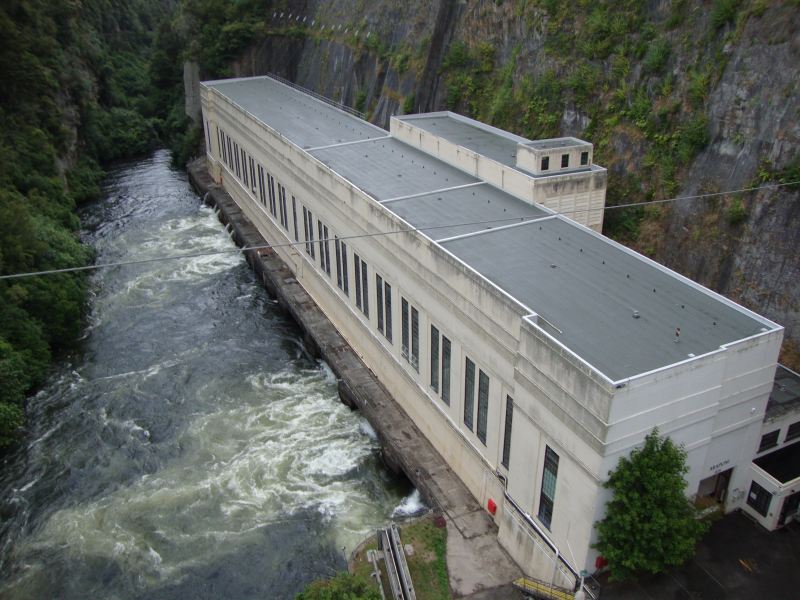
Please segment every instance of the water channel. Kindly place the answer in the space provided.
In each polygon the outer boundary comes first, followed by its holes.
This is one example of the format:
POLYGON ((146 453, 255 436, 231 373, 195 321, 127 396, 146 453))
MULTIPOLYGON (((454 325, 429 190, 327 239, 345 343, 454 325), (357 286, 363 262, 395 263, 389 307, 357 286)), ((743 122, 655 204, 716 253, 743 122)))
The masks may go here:
MULTIPOLYGON (((259 286, 240 253, 232 253, 100 270, 92 278, 89 317, 81 349, 55 368, 46 386, 29 401, 29 431, 22 449, 6 457, 0 477, 0 598, 290 598, 311 580, 327 576, 344 567, 344 556, 363 536, 395 514, 418 508, 417 494, 383 468, 375 435, 366 421, 339 402, 332 373, 305 353, 298 329, 259 286)), ((211 209, 204 207, 181 172, 170 167, 168 154, 162 150, 146 160, 120 165, 109 174, 103 199, 81 211, 85 240, 96 249, 98 264, 235 247, 211 209)))

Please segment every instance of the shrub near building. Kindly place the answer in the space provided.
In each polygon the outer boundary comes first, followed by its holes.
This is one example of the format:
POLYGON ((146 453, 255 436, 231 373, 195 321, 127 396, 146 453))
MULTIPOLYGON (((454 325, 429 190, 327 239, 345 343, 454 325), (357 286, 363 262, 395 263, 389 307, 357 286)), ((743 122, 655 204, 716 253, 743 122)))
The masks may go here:
POLYGON ((645 439, 644 446, 632 451, 630 457, 621 457, 615 470, 610 473, 605 488, 613 490, 613 498, 607 505, 606 517, 596 524, 599 536, 596 547, 608 561, 612 580, 630 579, 639 573, 657 573, 681 564, 693 555, 696 542, 707 530, 707 523, 699 520, 695 509, 688 501, 684 493, 687 484, 684 478, 689 469, 686 465, 686 451, 667 437, 660 437, 657 427, 645 439))

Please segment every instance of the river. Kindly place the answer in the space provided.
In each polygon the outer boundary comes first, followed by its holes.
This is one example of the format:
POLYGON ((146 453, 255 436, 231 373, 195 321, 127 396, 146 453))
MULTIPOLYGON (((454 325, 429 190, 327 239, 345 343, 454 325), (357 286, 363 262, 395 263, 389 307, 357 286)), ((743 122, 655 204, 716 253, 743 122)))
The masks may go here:
MULTIPOLYGON (((29 430, 23 448, 7 457, 0 478, 0 598, 228 598, 291 598, 309 582, 344 568, 345 556, 362 537, 394 515, 419 509, 418 494, 382 467, 376 435, 364 418, 338 402, 335 379, 326 365, 308 357, 298 329, 261 288, 239 252, 99 270, 92 276, 88 322, 79 350, 54 368, 48 382, 28 403, 29 430)), ((168 154, 161 150, 148 159, 121 165, 110 172, 101 200, 81 210, 85 241, 96 249, 98 264, 235 247, 215 215, 192 191, 183 172, 170 167, 168 154)))

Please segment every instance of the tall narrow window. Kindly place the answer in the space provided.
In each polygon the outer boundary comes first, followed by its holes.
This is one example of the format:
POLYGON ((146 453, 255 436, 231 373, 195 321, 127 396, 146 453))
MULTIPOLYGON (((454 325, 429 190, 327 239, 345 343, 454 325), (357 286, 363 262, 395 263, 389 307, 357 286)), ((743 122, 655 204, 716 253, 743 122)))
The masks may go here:
POLYGON ((323 227, 324 241, 325 263, 325 270, 328 275, 332 274, 331 273, 330 257, 329 244, 329 232, 328 228, 325 224, 323 227))
POLYGON ((569 154, 562 154, 561 161, 561 168, 567 168, 569 165, 569 154))
POLYGON ((220 157, 224 156, 223 146, 222 143, 222 139, 219 128, 216 124, 215 126, 216 134, 218 145, 218 153, 220 157))
POLYGON ((544 171, 549 170, 549 156, 546 156, 541 158, 541 170, 544 171))
POLYGON ((468 358, 466 358, 465 365, 464 405, 464 423, 471 432, 473 429, 474 398, 475 390, 475 364, 468 358))
POLYGON ((323 230, 323 226, 321 220, 318 219, 317 223, 318 227, 318 239, 320 255, 320 265, 323 270, 325 269, 325 255, 324 242, 325 238, 323 230))
POLYGON ((294 238, 296 242, 299 242, 298 226, 297 219, 297 211, 296 200, 294 196, 292 196, 292 208, 293 220, 294 238))
POLYGON ((276 206, 275 179, 271 174, 267 174, 268 187, 269 203, 269 208, 271 213, 273 217, 277 215, 276 206))
POLYGON ((252 193, 255 194, 256 192, 256 188, 255 165, 255 160, 251 157, 249 158, 250 174, 250 184, 252 193))
POLYGON ((451 342, 446 336, 442 336, 442 366, 441 389, 441 396, 443 401, 448 405, 450 404, 450 388, 451 354, 451 342))
POLYGON ((242 178, 245 188, 249 187, 248 176, 248 166, 247 157, 246 153, 244 149, 240 149, 241 154, 242 174, 242 178))
POLYGON ((281 225, 288 231, 288 216, 286 198, 286 191, 285 187, 281 185, 279 188, 279 216, 281 225))
POLYGON ((207 147, 207 152, 210 153, 212 152, 211 135, 210 129, 210 125, 208 120, 205 121, 206 126, 205 129, 206 129, 207 147))
POLYGON ((361 283, 360 270, 360 259, 358 255, 354 253, 354 267, 355 289, 355 297, 356 305, 360 310, 362 307, 361 283))
POLYGON ((232 148, 232 142, 229 136, 226 135, 227 143, 227 148, 228 164, 229 168, 233 169, 232 148))
POLYGON ((307 211, 308 223, 308 239, 307 237, 309 253, 312 259, 315 259, 314 229, 313 222, 313 215, 310 209, 307 211))
POLYGON ((546 446, 545 458, 538 516, 539 520, 550 530, 553 513, 558 469, 559 457, 549 446, 546 446))
POLYGON ((376 306, 377 328, 382 334, 384 331, 384 316, 383 293, 383 281, 380 275, 376 273, 376 306))
POLYGON ((238 145, 234 142, 233 146, 234 146, 235 171, 237 178, 241 178, 240 166, 239 157, 239 149, 238 145))
POLYGON ((340 240, 335 236, 335 253, 336 267, 337 281, 337 285, 341 290, 342 286, 342 274, 341 253, 340 240))
POLYGON ((304 236, 306 253, 310 255, 311 254, 310 247, 309 239, 308 222, 308 213, 306 208, 304 205, 303 210, 304 232, 304 236))
POLYGON ((486 444, 489 396, 489 378, 481 369, 479 372, 478 399, 477 418, 477 423, 476 432, 479 439, 485 446, 486 444))
POLYGON ((368 273, 367 266, 366 262, 362 260, 361 265, 362 298, 363 310, 365 316, 369 317, 369 305, 368 282, 368 273))
POLYGON ((341 244, 342 270, 342 288, 344 293, 349 296, 349 286, 348 269, 347 252, 347 248, 346 243, 342 241, 341 244))
POLYGON ((417 309, 412 306, 411 309, 411 365, 415 370, 419 371, 419 315, 417 309))
POLYGON ((393 340, 392 313, 392 295, 390 283, 384 282, 384 298, 385 320, 385 335, 390 344, 393 340))
POLYGON ((440 344, 438 328, 431 324, 430 343, 431 348, 430 353, 430 384, 432 389, 437 393, 439 392, 439 342, 440 344))
POLYGON ((580 157, 580 162, 581 166, 585 166, 588 165, 588 151, 582 151, 580 157))
POLYGON ((513 408, 513 399, 507 395, 506 402, 504 436, 501 464, 507 469, 509 468, 510 451, 512 430, 513 408))
POLYGON ((264 170, 262 166, 258 164, 258 177, 259 195, 260 201, 262 205, 266 206, 266 195, 265 191, 264 170))
POLYGON ((409 339, 410 335, 409 320, 409 304, 405 298, 401 298, 401 356, 407 360, 409 359, 409 339))

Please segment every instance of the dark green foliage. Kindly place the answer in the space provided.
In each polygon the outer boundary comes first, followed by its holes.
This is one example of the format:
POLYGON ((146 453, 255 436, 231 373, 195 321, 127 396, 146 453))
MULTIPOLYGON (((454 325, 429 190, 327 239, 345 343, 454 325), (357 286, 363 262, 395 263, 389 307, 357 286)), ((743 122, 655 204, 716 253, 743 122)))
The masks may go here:
POLYGON ((740 0, 714 0, 710 17, 711 23, 714 29, 719 29, 723 27, 727 24, 735 21, 740 2, 740 0))
POLYGON ((415 110, 415 94, 412 93, 404 98, 403 105, 402 110, 403 108, 403 114, 412 114, 415 110))
POLYGON ((663 38, 652 43, 644 57, 643 66, 645 72, 652 74, 659 74, 664 70, 670 55, 671 48, 668 40, 663 38))
POLYGON ((193 124, 187 118, 187 128, 184 133, 180 134, 175 138, 172 149, 173 151, 172 158, 173 164, 180 167, 185 165, 190 161, 199 156, 204 145, 203 140, 204 132, 203 128, 197 125, 193 124))
POLYGON ((707 528, 707 524, 697 519, 696 511, 684 495, 686 484, 684 477, 688 470, 685 449, 677 446, 667 437, 661 437, 655 428, 646 438, 643 447, 633 450, 629 457, 622 457, 604 485, 613 492, 612 500, 606 505, 606 517, 597 523, 598 539, 596 547, 608 561, 612 580, 630 579, 641 573, 657 573, 681 564, 693 555, 695 544, 707 528))
MULTIPOLYGON (((11 0, 0 6, 0 71, 4 74, 0 91, 0 205, 0 275, 84 265, 91 259, 91 252, 79 242, 75 205, 98 196, 102 162, 147 152, 157 144, 160 125, 149 99, 148 48, 155 21, 166 16, 165 4, 151 0, 85 0, 76 3, 63 0, 11 0)), ((41 382, 53 353, 72 347, 80 329, 86 289, 84 274, 61 274, 0 281, 0 448, 11 443, 23 423, 24 395, 41 382)), ((179 64, 177 55, 171 56, 172 64, 179 64)))
POLYGON ((730 203, 727 214, 729 224, 734 227, 740 225, 746 221, 748 216, 748 212, 740 197, 736 197, 730 203))
POLYGON ((357 92, 354 105, 354 109, 359 112, 363 113, 366 105, 367 94, 366 90, 362 89, 357 92))
POLYGON ((381 596, 377 588, 368 581, 345 572, 341 572, 330 580, 313 582, 304 589, 301 593, 296 596, 296 600, 380 600, 381 596))

